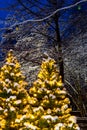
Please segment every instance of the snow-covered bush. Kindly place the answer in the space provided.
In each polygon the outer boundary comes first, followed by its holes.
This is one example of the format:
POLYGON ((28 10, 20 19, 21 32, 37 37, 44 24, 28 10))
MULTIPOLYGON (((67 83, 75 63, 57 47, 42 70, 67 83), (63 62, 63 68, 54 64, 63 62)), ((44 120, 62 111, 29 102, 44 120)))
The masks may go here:
POLYGON ((24 81, 25 77, 22 74, 20 70, 20 65, 17 60, 14 56, 12 50, 10 50, 7 56, 5 65, 1 68, 0 73, 0 129, 3 130, 23 130, 27 129, 25 124, 27 123, 28 125, 28 118, 29 118, 28 114, 29 110, 28 95, 27 90, 26 92, 25 88, 27 85, 28 84, 24 81))
POLYGON ((43 62, 41 66, 41 69, 38 75, 38 79, 34 82, 33 87, 30 88, 29 93, 29 102, 31 109, 31 110, 29 113, 30 119, 29 117, 30 125, 32 125, 32 126, 31 130, 35 129, 36 130, 72 130, 80 130, 76 122, 76 118, 75 116, 71 116, 70 111, 71 113, 71 108, 68 107, 69 103, 70 105, 70 101, 67 97, 67 93, 65 87, 64 89, 64 85, 62 82, 61 76, 59 76, 59 71, 58 71, 54 60, 49 58, 43 62))

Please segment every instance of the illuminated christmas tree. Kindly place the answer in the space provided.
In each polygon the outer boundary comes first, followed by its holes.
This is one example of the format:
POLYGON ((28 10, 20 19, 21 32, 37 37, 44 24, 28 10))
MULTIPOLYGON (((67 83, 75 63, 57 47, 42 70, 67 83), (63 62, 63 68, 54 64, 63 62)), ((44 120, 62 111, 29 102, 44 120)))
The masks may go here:
POLYGON ((29 114, 30 118, 29 119, 30 123, 29 128, 30 126, 30 130, 80 130, 76 122, 76 118, 75 116, 71 116, 70 111, 71 113, 71 108, 68 108, 68 106, 70 103, 69 99, 67 97, 67 93, 62 82, 61 76, 59 76, 59 72, 58 71, 54 60, 49 58, 43 62, 41 66, 41 69, 38 75, 38 78, 34 83, 32 88, 30 88, 29 93, 29 102, 31 106, 31 111, 29 114))
POLYGON ((20 66, 21 67, 17 60, 14 56, 12 51, 9 51, 8 55, 7 56, 5 65, 1 68, 0 73, 0 130, 27 130, 28 118, 29 118, 28 113, 29 109, 28 98, 28 94, 25 88, 27 85, 28 84, 24 81, 25 77, 22 74, 20 70, 20 66))

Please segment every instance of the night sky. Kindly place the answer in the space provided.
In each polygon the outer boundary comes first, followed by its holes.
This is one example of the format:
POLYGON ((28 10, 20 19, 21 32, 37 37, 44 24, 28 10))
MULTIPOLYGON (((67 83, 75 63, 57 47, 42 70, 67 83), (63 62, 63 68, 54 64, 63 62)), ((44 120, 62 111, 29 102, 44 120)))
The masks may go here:
MULTIPOLYGON (((10 15, 10 12, 5 10, 2 10, 2 8, 8 7, 9 4, 12 4, 12 1, 14 2, 14 0, 4 0, 0 0, 0 24, 3 24, 3 18, 4 20, 9 13, 10 15)), ((83 2, 85 3, 81 4, 81 6, 75 7, 77 11, 78 10, 83 10, 87 9, 87 2, 83 2)), ((72 4, 74 0, 66 0, 66 6, 69 5, 71 5, 72 4)), ((46 2, 46 0, 41 1, 44 2, 46 2)), ((79 0, 79 1, 80 1, 81 0, 79 0)), ((72 8, 72 10, 73 10, 73 9, 72 8)))
MULTIPOLYGON (((4 22, 5 24, 5 20, 4 19, 12 12, 4 10, 3 8, 8 7, 9 4, 13 4, 11 3, 16 1, 14 0, 0 0, 0 28, 4 27, 5 26, 4 22)), ((66 19, 69 17, 66 17, 70 15, 70 11, 72 14, 73 10, 75 14, 75 11, 78 13, 82 11, 87 10, 87 2, 83 2, 85 3, 81 3, 81 5, 79 5, 71 9, 66 11, 65 13, 64 11, 65 18, 64 17, 63 15, 63 19, 66 19)), ((75 0, 66 0, 65 3, 66 1, 66 5, 63 6, 66 6, 71 5, 71 4, 75 3, 75 0)), ((42 3, 44 3, 45 2, 46 4, 46 0, 43 0, 42 3)), ((81 0, 77 0, 79 1, 81 0)))
POLYGON ((5 18, 9 12, 3 9, 2 11, 1 9, 7 7, 10 2, 11 4, 11 0, 0 0, 0 8, 1 8, 0 11, 0 17, 1 17, 5 18))

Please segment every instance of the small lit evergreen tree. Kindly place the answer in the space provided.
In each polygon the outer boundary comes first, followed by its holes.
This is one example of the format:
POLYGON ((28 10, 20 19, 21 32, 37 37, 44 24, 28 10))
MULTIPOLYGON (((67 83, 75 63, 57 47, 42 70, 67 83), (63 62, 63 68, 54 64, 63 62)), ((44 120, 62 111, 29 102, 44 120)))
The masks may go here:
POLYGON ((25 88, 27 85, 28 84, 24 81, 25 77, 22 74, 20 70, 20 65, 17 60, 14 56, 12 50, 10 50, 7 56, 5 65, 1 68, 0 73, 0 130, 27 130, 28 118, 29 105, 28 100, 28 94, 25 88))
POLYGON ((67 93, 62 82, 61 76, 59 76, 59 72, 58 71, 54 60, 49 58, 43 62, 41 66, 41 69, 38 75, 38 78, 34 83, 32 88, 30 88, 29 93, 29 102, 31 106, 31 111, 29 114, 30 118, 29 119, 30 123, 29 128, 30 126, 30 130, 80 130, 76 122, 76 118, 75 116, 71 116, 70 111, 71 113, 71 108, 68 108, 68 106, 70 103, 69 99, 67 97, 67 93))

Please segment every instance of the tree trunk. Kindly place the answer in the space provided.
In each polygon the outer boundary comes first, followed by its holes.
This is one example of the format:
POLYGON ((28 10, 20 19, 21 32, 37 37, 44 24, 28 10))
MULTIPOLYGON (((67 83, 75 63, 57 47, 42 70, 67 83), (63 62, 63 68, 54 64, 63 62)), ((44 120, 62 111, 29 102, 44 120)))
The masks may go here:
POLYGON ((58 65, 59 63, 59 68, 60 74, 62 77, 62 81, 64 84, 64 66, 63 62, 62 49, 62 44, 61 46, 62 41, 61 40, 59 28, 58 19, 59 18, 57 14, 56 14, 54 19, 55 19, 56 33, 56 39, 58 47, 59 56, 58 57, 58 63, 59 61, 58 65))

